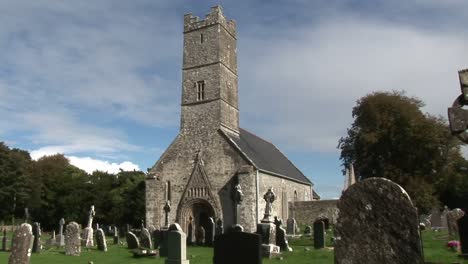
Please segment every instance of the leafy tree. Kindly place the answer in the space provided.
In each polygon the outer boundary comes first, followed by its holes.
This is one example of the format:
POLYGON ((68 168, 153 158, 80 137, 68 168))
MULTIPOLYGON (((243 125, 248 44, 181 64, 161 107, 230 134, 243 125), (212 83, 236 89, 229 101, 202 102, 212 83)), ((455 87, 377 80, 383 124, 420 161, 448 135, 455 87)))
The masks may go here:
POLYGON ((340 139, 341 158, 344 163, 354 163, 356 174, 361 180, 371 177, 385 177, 398 183, 409 192, 412 199, 422 212, 427 212, 432 207, 437 205, 437 196, 441 190, 437 185, 447 174, 451 169, 450 161, 456 158, 461 158, 459 147, 460 142, 452 139, 445 121, 441 118, 425 114, 419 109, 425 105, 419 99, 406 96, 403 92, 377 92, 367 95, 359 100, 352 111, 354 121, 345 138, 340 139))

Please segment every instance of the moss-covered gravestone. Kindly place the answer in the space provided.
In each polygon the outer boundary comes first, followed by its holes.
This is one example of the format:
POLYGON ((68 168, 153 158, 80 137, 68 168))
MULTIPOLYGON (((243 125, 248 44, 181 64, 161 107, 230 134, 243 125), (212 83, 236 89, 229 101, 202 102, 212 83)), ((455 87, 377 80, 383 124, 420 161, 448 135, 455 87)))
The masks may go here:
POLYGON ((74 222, 70 222, 66 227, 65 234, 65 254, 71 256, 80 256, 81 252, 81 229, 78 223, 74 222))
POLYGON ((100 227, 96 232, 96 236, 97 246, 98 250, 106 252, 107 250, 107 245, 106 238, 104 232, 100 227))
POLYGON ((410 198, 403 188, 389 180, 382 178, 370 178, 352 185, 343 193, 338 203, 339 215, 335 228, 336 238, 334 251, 336 264, 370 263, 415 264, 420 264, 424 263, 422 252, 418 218, 416 209, 413 205, 410 198))
POLYGON ((23 223, 20 228, 15 231, 12 241, 11 254, 10 253, 8 264, 29 264, 30 260, 34 237, 32 233, 32 226, 26 223, 23 223))
POLYGON ((140 244, 139 240, 136 235, 132 232, 128 232, 126 235, 126 240, 128 249, 136 249, 140 248, 140 244))
POLYGON ((314 248, 317 249, 324 248, 325 246, 325 225, 323 221, 319 220, 318 220, 314 222, 313 227, 314 248))

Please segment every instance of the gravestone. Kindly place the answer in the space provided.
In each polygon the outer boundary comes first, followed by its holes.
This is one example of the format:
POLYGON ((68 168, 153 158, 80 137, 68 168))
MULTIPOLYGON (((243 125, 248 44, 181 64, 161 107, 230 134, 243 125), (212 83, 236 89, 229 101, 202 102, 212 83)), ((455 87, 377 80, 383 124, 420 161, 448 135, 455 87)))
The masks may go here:
POLYGON ((231 231, 221 235, 217 236, 216 240, 214 243, 214 249, 213 264, 262 264, 262 256, 261 237, 257 234, 241 232, 242 231, 236 232, 231 231))
POLYGON ((194 241, 194 235, 192 219, 190 218, 188 225, 187 232, 188 230, 187 235, 187 244, 189 245, 193 245, 194 241))
POLYGON ((257 229, 256 233, 260 235, 262 239, 262 253, 264 257, 270 258, 280 254, 280 248, 276 244, 276 226, 273 224, 271 219, 273 207, 272 206, 273 202, 276 200, 276 196, 272 189, 273 188, 269 188, 263 197, 266 203, 265 208, 264 218, 257 225, 257 229))
POLYGON ((55 230, 53 230, 51 236, 47 241, 47 245, 50 247, 55 246, 56 244, 56 237, 55 230))
POLYGON ((88 219, 88 224, 86 228, 84 229, 83 234, 84 238, 83 239, 83 246, 88 247, 94 247, 94 238, 92 225, 93 221, 93 218, 95 215, 94 205, 92 205, 89 212, 88 219))
POLYGON ((40 253, 42 249, 41 236, 42 235, 41 232, 40 223, 36 222, 34 222, 32 226, 32 230, 34 238, 34 240, 32 250, 33 253, 40 253))
POLYGON ((325 246, 325 223, 321 220, 317 220, 313 223, 313 227, 314 231, 313 234, 314 244, 314 248, 317 249, 324 248, 325 246))
POLYGON ((140 247, 144 248, 151 249, 153 248, 151 235, 148 229, 144 228, 143 228, 141 232, 139 237, 140 243, 140 247))
POLYGON ((339 215, 336 226, 336 237, 334 251, 336 264, 362 263, 423 264, 422 250, 417 212, 408 195, 403 188, 389 180, 382 178, 370 178, 354 184, 345 191, 338 202, 339 215))
POLYGON ((12 241, 13 241, 11 249, 11 252, 9 257, 8 264, 28 264, 30 260, 34 237, 32 233, 32 226, 24 222, 14 233, 12 241))
POLYGON ((461 254, 466 258, 468 258, 468 214, 465 210, 465 215, 461 218, 459 219, 457 223, 458 223, 459 234, 461 246, 461 254))
POLYGON ((307 225, 304 229, 304 235, 308 236, 311 235, 312 231, 312 227, 308 225, 308 227, 307 225))
POLYGON ((223 223, 221 219, 218 219, 216 223, 215 237, 223 234, 224 230, 223 225, 223 223))
POLYGON ((165 262, 167 264, 189 264, 189 260, 186 259, 186 236, 179 225, 176 223, 170 225, 168 233, 168 254, 167 258, 165 262))
POLYGON ((446 206, 445 205, 444 209, 441 214, 441 223, 442 229, 446 230, 447 232, 448 228, 448 222, 447 215, 449 211, 448 207, 446 206))
POLYGON ((160 245, 161 239, 161 231, 157 229, 152 233, 153 243, 153 245, 155 249, 158 249, 160 245))
POLYGON ((114 226, 113 239, 114 245, 120 244, 119 243, 119 235, 117 227, 114 226))
POLYGON ((295 235, 296 230, 297 226, 297 223, 295 219, 293 218, 288 218, 287 221, 287 234, 291 235, 295 235))
POLYGON ((65 225, 65 221, 64 218, 61 218, 59 222, 59 234, 56 238, 56 244, 60 247, 66 246, 65 245, 65 241, 63 233, 63 226, 65 225))
POLYGON ((107 252, 107 244, 105 235, 104 231, 100 228, 96 230, 96 236, 97 246, 98 250, 102 251, 107 252))
POLYGON ((130 249, 136 249, 140 248, 140 243, 136 235, 132 232, 128 232, 126 235, 127 248, 130 249))
POLYGON ((2 246, 2 251, 6 251, 8 250, 7 243, 7 236, 6 229, 3 230, 2 246))
POLYGON ((80 234, 81 232, 79 224, 75 222, 71 222, 66 226, 65 235, 65 253, 66 255, 75 256, 80 256, 81 252, 81 239, 80 234))
POLYGON ((203 226, 198 226, 197 230, 196 231, 196 241, 197 245, 204 245, 205 243, 205 234, 206 234, 205 230, 203 226))
POLYGON ((164 228, 160 231, 159 236, 160 241, 159 246, 159 253, 161 257, 167 257, 168 255, 168 232, 169 232, 167 228, 164 228))
POLYGON ((286 231, 282 226, 282 220, 275 217, 276 233, 276 245, 279 246, 282 251, 284 251, 288 252, 292 251, 292 248, 289 247, 289 244, 286 237, 286 231))
POLYGON ((213 246, 214 239, 215 235, 215 225, 214 221, 212 217, 209 217, 208 222, 205 238, 205 245, 209 246, 213 246))
POLYGON ((430 219, 432 229, 433 228, 438 228, 442 227, 441 212, 439 209, 440 208, 433 208, 431 212, 430 219))
POLYGON ((460 209, 458 208, 452 210, 447 213, 447 218, 448 228, 449 240, 458 240, 458 228, 457 221, 464 216, 465 213, 460 209))

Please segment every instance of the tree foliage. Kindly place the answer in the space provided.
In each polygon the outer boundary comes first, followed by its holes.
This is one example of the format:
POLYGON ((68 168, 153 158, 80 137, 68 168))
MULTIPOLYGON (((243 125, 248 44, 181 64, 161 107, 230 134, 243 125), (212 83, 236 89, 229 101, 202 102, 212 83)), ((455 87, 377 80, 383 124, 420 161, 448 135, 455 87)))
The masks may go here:
POLYGON ((86 226, 90 206, 95 204, 96 222, 103 224, 115 224, 122 226, 126 224, 137 225, 144 219, 145 205, 144 197, 145 189, 145 174, 140 171, 121 171, 116 174, 97 171, 90 174, 70 164, 67 158, 60 154, 43 157, 35 161, 31 160, 29 153, 23 150, 8 148, 4 143, 0 142, 0 205, 0 221, 11 222, 13 218, 25 219, 24 208, 29 208, 31 221, 38 221, 46 229, 56 228, 61 217, 69 221, 76 221, 86 226))
MULTIPOLYGON (((375 92, 360 99, 352 111, 354 121, 345 138, 340 139, 341 158, 344 163, 354 163, 356 174, 361 180, 371 177, 384 177, 396 182, 406 189, 420 210, 424 212, 437 205, 440 198, 444 202, 450 203, 454 201, 447 198, 443 199, 443 193, 448 190, 447 178, 454 177, 454 173, 459 170, 459 165, 466 161, 460 154, 460 142, 452 137, 444 119, 425 114, 420 109, 425 105, 419 99, 407 96, 401 92, 375 92)), ((461 195, 459 191, 457 195, 461 195)))

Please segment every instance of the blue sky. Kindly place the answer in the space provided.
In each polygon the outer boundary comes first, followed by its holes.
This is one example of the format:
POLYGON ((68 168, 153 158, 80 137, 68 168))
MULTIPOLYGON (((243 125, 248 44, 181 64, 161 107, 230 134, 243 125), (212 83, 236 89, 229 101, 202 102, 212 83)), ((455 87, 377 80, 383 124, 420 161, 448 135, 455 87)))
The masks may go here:
POLYGON ((183 14, 188 12, 203 18, 211 6, 221 3, 227 17, 237 20, 240 111, 241 126, 274 143, 315 183, 316 190, 325 199, 339 196, 344 181, 337 143, 352 122, 351 109, 359 98, 373 91, 405 90, 408 95, 420 97, 426 104, 424 110, 432 114, 446 116, 446 110, 459 93, 457 70, 468 68, 468 0, 327 1, 285 0, 206 1, 106 0, 95 1, 23 0, 0 0, 0 139, 10 146, 29 150, 34 158, 59 152, 65 154, 73 164, 87 170, 99 169, 113 172, 120 168, 145 170, 153 165, 178 132, 180 108, 183 14))

